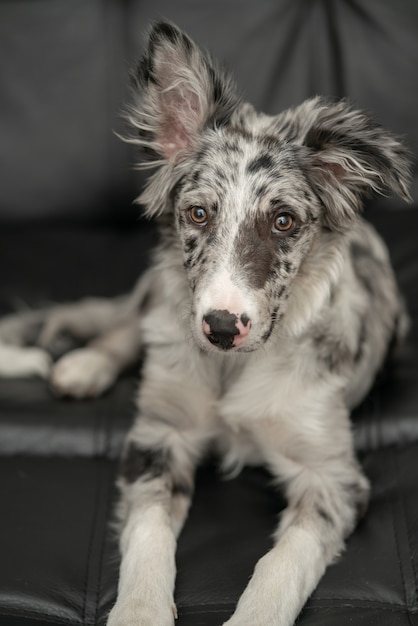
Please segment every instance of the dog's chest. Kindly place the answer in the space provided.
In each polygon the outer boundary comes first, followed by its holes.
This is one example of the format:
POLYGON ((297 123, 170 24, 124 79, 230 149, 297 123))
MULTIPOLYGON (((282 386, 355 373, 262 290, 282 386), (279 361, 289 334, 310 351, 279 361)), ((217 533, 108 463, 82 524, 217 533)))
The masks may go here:
POLYGON ((281 350, 269 353, 266 351, 240 355, 238 359, 230 359, 226 357, 218 364, 217 374, 219 378, 219 393, 216 405, 220 423, 228 430, 235 434, 256 430, 269 424, 278 428, 283 428, 299 409, 305 395, 309 396, 311 392, 310 376, 304 377, 304 369, 301 364, 301 357, 292 353, 288 346, 283 346, 281 350))
POLYGON ((339 396, 339 382, 326 381, 316 372, 314 354, 300 345, 298 351, 292 342, 271 350, 240 356, 238 366, 228 359, 217 371, 222 378, 222 392, 215 404, 219 429, 218 436, 221 451, 226 459, 226 466, 239 466, 243 464, 255 464, 279 457, 298 457, 306 454, 305 448, 310 446, 319 447, 329 438, 330 423, 338 419, 335 412, 336 400, 339 396))

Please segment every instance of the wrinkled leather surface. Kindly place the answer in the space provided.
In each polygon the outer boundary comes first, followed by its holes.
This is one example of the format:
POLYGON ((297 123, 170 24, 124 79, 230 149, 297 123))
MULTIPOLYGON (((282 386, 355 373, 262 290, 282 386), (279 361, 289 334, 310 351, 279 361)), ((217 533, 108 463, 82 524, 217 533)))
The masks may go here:
MULTIPOLYGON (((152 226, 137 220, 138 209, 130 204, 141 181, 129 170, 134 156, 111 132, 121 126, 116 115, 126 97, 127 69, 140 48, 140 35, 151 19, 162 15, 174 20, 231 67, 241 90, 258 106, 271 113, 313 94, 348 95, 360 106, 373 110, 383 124, 406 136, 412 151, 418 152, 418 6, 415 0, 340 0, 264 0, 260 2, 161 0, 142 2, 0 0, 0 312, 93 294, 109 296, 128 290, 144 267, 155 236, 152 226)), ((117 547, 112 527, 118 452, 133 415, 136 374, 128 373, 110 393, 95 401, 65 401, 54 398, 41 380, 0 380, 0 626, 102 626, 115 598, 117 582, 117 547)), ((329 568, 299 619, 300 626, 411 626, 418 623, 418 306, 418 207, 407 208, 394 199, 381 199, 369 205, 367 215, 385 237, 415 325, 399 354, 353 417, 354 430, 361 461, 373 485, 370 512, 350 539, 341 560, 329 568)), ((258 558, 265 552, 284 500, 270 486, 268 474, 261 470, 246 470, 234 480, 224 482, 210 462, 199 471, 195 501, 179 544, 177 593, 180 626, 219 626, 229 616, 258 558)))

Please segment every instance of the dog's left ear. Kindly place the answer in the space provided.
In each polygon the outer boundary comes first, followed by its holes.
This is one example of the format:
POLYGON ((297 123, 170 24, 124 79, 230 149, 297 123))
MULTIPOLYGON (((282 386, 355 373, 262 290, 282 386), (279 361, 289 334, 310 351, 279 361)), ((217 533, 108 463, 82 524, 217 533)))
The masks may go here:
POLYGON ((355 110, 345 100, 335 103, 329 103, 320 98, 316 98, 303 104, 298 112, 304 116, 304 124, 309 123, 302 143, 307 149, 303 159, 305 172, 325 208, 325 221, 329 227, 339 230, 347 226, 351 220, 361 209, 363 197, 374 192, 380 193, 394 192, 407 201, 412 200, 409 191, 411 171, 408 151, 396 137, 381 127, 363 112, 355 110))

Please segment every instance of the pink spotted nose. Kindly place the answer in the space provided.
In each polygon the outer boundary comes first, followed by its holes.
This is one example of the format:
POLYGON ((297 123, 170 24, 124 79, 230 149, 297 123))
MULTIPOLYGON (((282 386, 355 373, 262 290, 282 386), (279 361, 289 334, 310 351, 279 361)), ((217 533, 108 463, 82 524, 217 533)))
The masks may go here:
POLYGON ((250 332, 251 324, 249 317, 244 313, 240 315, 232 313, 227 310, 213 310, 204 316, 202 325, 204 333, 210 343, 219 348, 226 351, 231 349, 240 347, 245 341, 250 332))

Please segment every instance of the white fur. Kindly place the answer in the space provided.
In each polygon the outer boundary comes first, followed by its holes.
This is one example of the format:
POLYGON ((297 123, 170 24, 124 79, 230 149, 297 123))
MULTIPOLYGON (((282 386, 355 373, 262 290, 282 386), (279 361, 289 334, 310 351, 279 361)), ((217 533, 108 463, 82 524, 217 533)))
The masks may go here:
POLYGON ((49 375, 51 367, 51 359, 49 355, 45 350, 36 347, 28 348, 29 347, 22 348, 18 346, 0 344, 0 376, 5 377, 25 377, 35 375, 47 378, 49 375))

